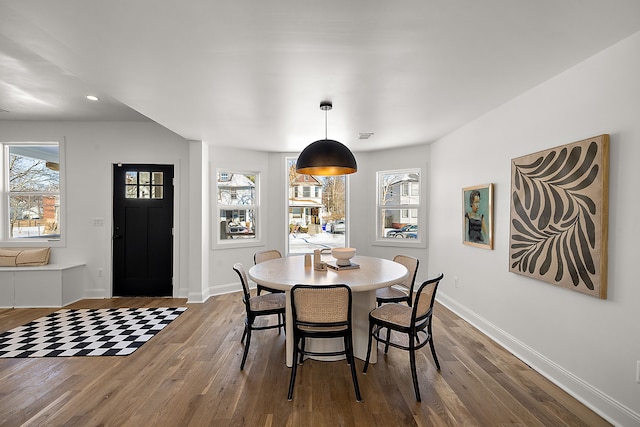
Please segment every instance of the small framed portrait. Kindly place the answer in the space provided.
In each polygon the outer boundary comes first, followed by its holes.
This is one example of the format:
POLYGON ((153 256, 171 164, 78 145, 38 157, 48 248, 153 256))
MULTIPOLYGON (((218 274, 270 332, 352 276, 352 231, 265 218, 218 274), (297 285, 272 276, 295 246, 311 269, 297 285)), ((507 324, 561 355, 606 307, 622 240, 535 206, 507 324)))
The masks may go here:
POLYGON ((462 189, 463 207, 463 244, 478 247, 486 249, 493 249, 493 183, 468 187, 462 189))

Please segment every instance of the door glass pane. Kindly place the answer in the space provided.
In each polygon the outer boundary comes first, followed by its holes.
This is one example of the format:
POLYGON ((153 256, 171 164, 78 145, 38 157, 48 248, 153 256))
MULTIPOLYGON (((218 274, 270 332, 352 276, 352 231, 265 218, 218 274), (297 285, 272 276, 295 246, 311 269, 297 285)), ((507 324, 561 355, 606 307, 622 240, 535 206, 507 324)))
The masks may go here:
POLYGON ((139 175, 139 183, 142 184, 149 184, 150 182, 150 172, 140 172, 139 175))
POLYGON ((138 180, 137 179, 137 172, 133 171, 127 171, 125 176, 126 184, 137 184, 138 180))
POLYGON ((136 198, 138 197, 137 190, 138 189, 137 185, 126 185, 126 192, 125 197, 130 199, 131 198, 136 198))
POLYGON ((149 199, 150 197, 151 191, 151 187, 149 186, 142 186, 142 184, 139 188, 139 198, 144 199, 149 199))
POLYGON ((159 186, 153 186, 152 189, 152 198, 155 199, 162 199, 163 197, 163 187, 159 186))
POLYGON ((161 172, 153 172, 152 175, 152 184, 157 185, 162 185, 163 183, 163 173, 161 172))

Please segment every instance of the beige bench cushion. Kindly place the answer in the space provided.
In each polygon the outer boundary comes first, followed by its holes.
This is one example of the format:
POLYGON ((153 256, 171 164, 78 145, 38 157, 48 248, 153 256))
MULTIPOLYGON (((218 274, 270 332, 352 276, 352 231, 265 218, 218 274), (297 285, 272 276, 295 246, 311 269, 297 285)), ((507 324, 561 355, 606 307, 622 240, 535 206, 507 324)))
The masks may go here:
POLYGON ((50 248, 0 248, 0 267, 35 266, 47 265, 49 262, 50 252, 50 248))

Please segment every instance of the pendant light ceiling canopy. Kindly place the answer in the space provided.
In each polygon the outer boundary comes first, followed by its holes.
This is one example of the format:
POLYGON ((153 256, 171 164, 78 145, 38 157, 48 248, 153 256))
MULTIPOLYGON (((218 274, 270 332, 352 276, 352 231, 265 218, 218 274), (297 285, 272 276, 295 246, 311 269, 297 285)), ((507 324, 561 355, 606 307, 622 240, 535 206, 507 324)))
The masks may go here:
POLYGON ((337 141, 327 139, 327 111, 332 110, 332 103, 328 101, 322 101, 319 108, 325 112, 325 139, 319 140, 310 144, 302 151, 297 160, 296 165, 296 172, 300 174, 327 176, 332 176, 349 174, 357 172, 357 164, 354 156, 350 150, 344 145, 337 141))

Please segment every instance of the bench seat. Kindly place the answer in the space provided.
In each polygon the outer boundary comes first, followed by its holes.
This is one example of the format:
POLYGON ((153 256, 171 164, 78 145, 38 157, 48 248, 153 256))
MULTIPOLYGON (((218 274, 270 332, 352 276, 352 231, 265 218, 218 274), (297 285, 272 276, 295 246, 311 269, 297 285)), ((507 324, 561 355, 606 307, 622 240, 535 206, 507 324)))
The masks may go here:
POLYGON ((8 267, 0 267, 0 307, 5 308, 14 307, 18 308, 61 307, 84 298, 84 284, 85 264, 47 264, 38 266, 8 267))

